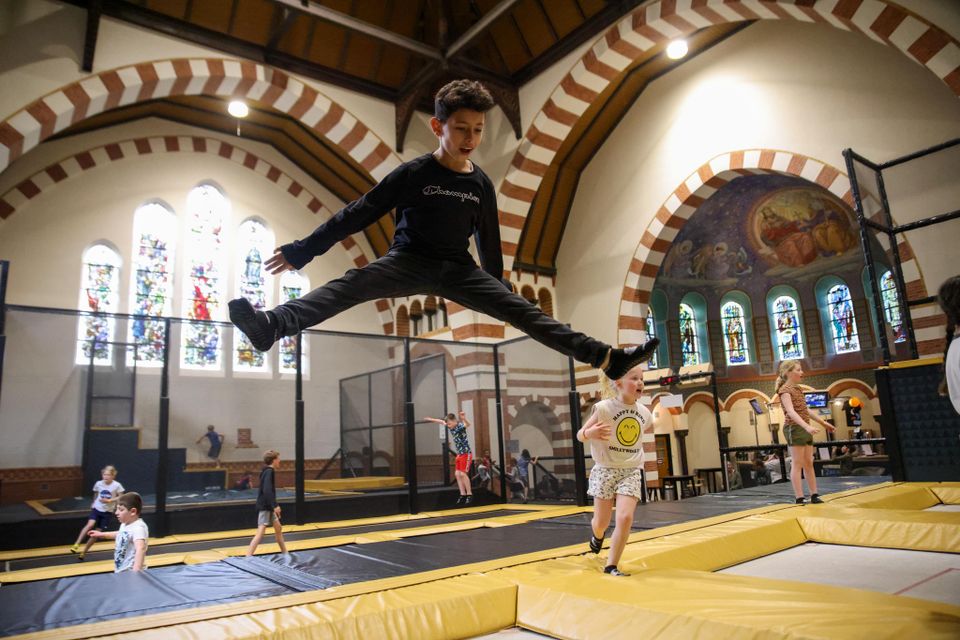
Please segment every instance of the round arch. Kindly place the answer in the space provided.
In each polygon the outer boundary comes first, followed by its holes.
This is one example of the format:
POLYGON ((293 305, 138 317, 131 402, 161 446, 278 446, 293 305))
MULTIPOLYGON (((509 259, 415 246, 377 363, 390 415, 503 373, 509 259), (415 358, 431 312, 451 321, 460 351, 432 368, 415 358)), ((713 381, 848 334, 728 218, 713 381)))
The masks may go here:
POLYGON ((628 14, 601 35, 551 92, 542 109, 533 118, 498 191, 505 272, 511 271, 519 240, 530 206, 557 152, 576 123, 613 80, 648 51, 673 39, 683 37, 705 27, 755 20, 791 20, 824 24, 843 30, 855 32, 894 48, 932 72, 945 83, 955 95, 960 96, 960 65, 955 54, 960 43, 937 26, 909 12, 890 0, 852 0, 840 2, 800 2, 796 0, 718 0, 710 3, 687 0, 656 0, 628 14))
MULTIPOLYGON (((645 317, 656 275, 674 238, 701 204, 716 191, 741 175, 773 173, 803 178, 822 187, 852 206, 852 198, 847 175, 836 168, 804 155, 791 152, 765 149, 752 149, 724 153, 711 159, 696 170, 668 196, 642 235, 628 269, 621 295, 618 323, 618 339, 621 344, 639 344, 645 340, 645 332, 635 328, 642 325, 639 319, 645 317)), ((908 242, 903 240, 901 256, 910 256, 904 262, 905 273, 917 273, 916 280, 906 283, 907 289, 925 297, 927 291, 919 265, 908 242)), ((920 354, 937 353, 936 345, 921 343, 920 354)))

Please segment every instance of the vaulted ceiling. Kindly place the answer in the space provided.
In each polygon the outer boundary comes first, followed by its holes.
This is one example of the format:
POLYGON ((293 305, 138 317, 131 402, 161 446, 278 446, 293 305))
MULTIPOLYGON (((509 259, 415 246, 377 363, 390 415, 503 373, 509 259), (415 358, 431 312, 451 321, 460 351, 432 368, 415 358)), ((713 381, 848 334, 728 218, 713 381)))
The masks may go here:
MULTIPOLYGON (((99 21, 103 15, 391 102, 396 106, 397 145, 400 150, 414 109, 432 113, 432 96, 442 84, 455 77, 471 77, 484 81, 520 137, 519 87, 584 43, 592 40, 644 1, 632 0, 60 0, 86 9, 87 27, 83 67, 91 70, 95 59, 99 21)), ((685 62, 670 60, 658 46, 618 75, 576 123, 556 155, 535 196, 520 239, 515 267, 547 275, 556 274, 556 259, 582 171, 649 83, 685 62)), ((271 145, 343 201, 354 200, 374 185, 371 176, 347 154, 290 117, 266 105, 250 104, 251 114, 242 124, 242 136, 271 145)), ((234 135, 237 121, 226 114, 223 99, 186 95, 118 108, 77 123, 59 135, 68 136, 147 117, 156 117, 234 135)), ((748 22, 705 28, 688 37, 691 58, 752 24, 748 22)), ((393 237, 393 218, 387 216, 364 231, 376 255, 384 255, 393 237)))

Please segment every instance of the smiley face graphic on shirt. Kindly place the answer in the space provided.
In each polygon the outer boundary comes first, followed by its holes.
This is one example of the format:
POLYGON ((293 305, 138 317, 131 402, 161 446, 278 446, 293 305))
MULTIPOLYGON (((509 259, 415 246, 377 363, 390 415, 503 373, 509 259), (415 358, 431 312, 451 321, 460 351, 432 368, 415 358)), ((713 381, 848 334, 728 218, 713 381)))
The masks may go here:
POLYGON ((641 425, 634 417, 625 417, 617 423, 616 433, 617 439, 621 445, 631 447, 637 443, 641 433, 641 425))

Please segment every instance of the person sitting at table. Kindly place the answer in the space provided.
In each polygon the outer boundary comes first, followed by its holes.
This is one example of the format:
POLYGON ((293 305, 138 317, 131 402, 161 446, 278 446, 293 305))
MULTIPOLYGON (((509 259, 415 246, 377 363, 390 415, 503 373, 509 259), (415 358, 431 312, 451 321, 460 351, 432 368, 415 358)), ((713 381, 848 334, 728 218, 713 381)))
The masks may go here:
POLYGON ((754 459, 753 466, 753 472, 757 485, 767 485, 772 483, 771 475, 764 462, 763 459, 758 456, 754 459))
POLYGON ((726 464, 727 472, 728 486, 730 490, 741 489, 743 488, 743 480, 737 465, 731 461, 728 460, 726 464))

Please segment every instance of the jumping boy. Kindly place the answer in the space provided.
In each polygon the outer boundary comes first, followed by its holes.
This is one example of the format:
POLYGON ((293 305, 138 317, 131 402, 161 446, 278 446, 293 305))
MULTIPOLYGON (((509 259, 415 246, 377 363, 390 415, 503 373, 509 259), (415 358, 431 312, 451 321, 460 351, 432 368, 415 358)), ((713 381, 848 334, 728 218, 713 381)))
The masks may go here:
POLYGON ((258 513, 258 529, 249 546, 246 557, 252 556, 263 537, 267 526, 273 525, 277 542, 282 553, 288 553, 282 534, 282 527, 280 519, 281 508, 276 499, 275 470, 279 468, 280 462, 280 454, 275 450, 267 450, 263 458, 265 465, 260 474, 258 495, 256 506, 258 513))
POLYGON ((205 439, 209 440, 209 447, 207 456, 216 462, 218 469, 221 465, 220 457, 222 446, 225 439, 225 436, 216 432, 214 425, 207 425, 207 432, 200 437, 195 444, 199 444, 205 439))
POLYGON ((459 411, 459 419, 452 413, 447 414, 444 420, 425 416, 426 421, 445 425, 450 431, 454 439, 454 445, 457 452, 455 460, 455 475, 460 493, 456 505, 470 505, 473 501, 472 487, 469 474, 473 458, 466 430, 470 423, 464 411, 459 411))
POLYGON ((396 228, 392 246, 387 254, 363 268, 354 269, 303 296, 266 311, 257 310, 243 297, 228 302, 230 320, 249 338, 254 348, 265 352, 280 338, 294 335, 364 301, 431 293, 509 323, 545 345, 585 363, 601 368, 610 379, 619 379, 632 368, 651 357, 659 341, 655 337, 642 346, 618 349, 576 331, 547 315, 513 291, 508 281, 504 279, 496 193, 490 178, 469 158, 481 142, 486 112, 495 105, 490 93, 478 81, 456 80, 442 87, 436 96, 431 128, 439 140, 438 150, 402 164, 365 195, 345 207, 306 238, 279 247, 264 264, 271 274, 299 269, 353 233, 359 232, 395 208, 396 228), (470 236, 474 234, 482 268, 477 266, 468 250, 470 236))
POLYGON ((115 573, 127 571, 141 571, 145 569, 145 558, 148 546, 149 531, 145 522, 141 519, 142 505, 142 498, 137 492, 128 492, 117 498, 116 515, 121 524, 118 532, 111 532, 91 531, 89 535, 93 538, 115 539, 115 551, 114 555, 115 573))
POLYGON ((69 550, 73 553, 79 553, 78 560, 84 560, 87 553, 96 540, 93 536, 88 537, 87 541, 81 551, 80 545, 84 538, 92 530, 104 531, 108 529, 117 505, 118 498, 124 491, 123 485, 116 481, 117 470, 113 465, 108 465, 101 470, 101 479, 94 484, 93 489, 94 497, 87 523, 82 529, 75 543, 69 550))

